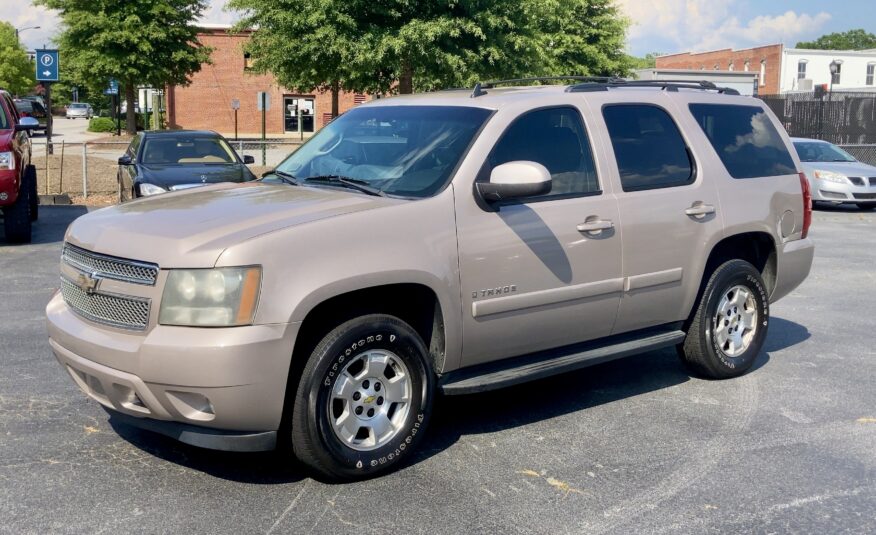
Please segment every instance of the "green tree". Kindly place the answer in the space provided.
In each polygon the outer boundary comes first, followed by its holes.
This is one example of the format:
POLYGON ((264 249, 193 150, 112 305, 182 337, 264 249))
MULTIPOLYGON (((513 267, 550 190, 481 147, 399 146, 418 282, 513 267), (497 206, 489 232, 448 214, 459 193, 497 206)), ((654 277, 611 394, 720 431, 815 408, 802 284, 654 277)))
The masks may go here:
POLYGON ((12 93, 18 95, 29 93, 36 85, 34 73, 35 71, 34 64, 30 61, 24 48, 17 39, 14 27, 9 23, 0 21, 0 88, 6 89, 12 93))
POLYGON ((341 89, 353 90, 347 75, 351 52, 354 48, 358 30, 355 19, 349 14, 343 1, 307 0, 285 0, 281 2, 268 0, 231 0, 226 6, 241 12, 243 16, 234 29, 238 31, 258 28, 244 48, 253 58, 252 70, 259 73, 271 72, 282 86, 301 92, 321 91, 332 91, 332 115, 337 117, 339 110, 338 94, 341 89))
POLYGON ((65 68, 72 70, 71 82, 96 90, 107 85, 111 77, 120 81, 127 104, 126 129, 128 133, 136 133, 135 91, 140 84, 161 87, 169 84, 187 85, 191 74, 198 71, 203 63, 208 63, 211 50, 197 42, 197 29, 194 23, 202 14, 206 6, 205 0, 35 0, 35 3, 58 11, 62 22, 62 30, 58 43, 65 59, 65 68))
POLYGON ((795 48, 802 49, 843 50, 855 50, 876 49, 876 35, 870 33, 863 29, 855 29, 844 32, 837 32, 824 35, 813 41, 807 42, 798 42, 795 48))
POLYGON ((551 60, 541 74, 549 75, 626 76, 634 65, 625 51, 626 33, 629 22, 620 12, 614 0, 559 0, 544 7, 549 16, 537 17, 535 35, 541 37, 543 47, 551 60))
POLYGON ((546 75, 575 74, 627 74, 630 64, 623 51, 627 22, 619 13, 612 0, 421 0, 231 0, 228 7, 244 11, 237 29, 258 28, 247 46, 257 71, 274 73, 281 84, 299 90, 342 88, 351 91, 384 93, 394 91, 404 93, 458 86, 470 86, 478 80, 546 75))
POLYGON ((653 53, 648 53, 643 57, 628 56, 628 60, 630 64, 632 69, 647 69, 656 67, 656 58, 661 54, 657 52, 651 52, 653 53))

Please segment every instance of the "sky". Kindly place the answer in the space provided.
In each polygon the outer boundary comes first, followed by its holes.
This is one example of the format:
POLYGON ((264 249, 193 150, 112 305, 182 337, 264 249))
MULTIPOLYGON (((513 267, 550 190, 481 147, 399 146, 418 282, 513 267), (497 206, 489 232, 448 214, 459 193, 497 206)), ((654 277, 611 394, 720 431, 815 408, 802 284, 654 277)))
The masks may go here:
MULTIPOLYGON (((710 50, 720 48, 742 48, 780 42, 792 47, 799 41, 810 40, 827 33, 860 28, 876 33, 876 11, 873 7, 873 0, 835 0, 831 2, 811 0, 616 0, 624 13, 631 21, 627 48, 629 53, 640 56, 650 52, 667 53, 710 50)), ((34 7, 26 0, 0 0, 0 18, 19 28, 38 25, 40 29, 22 31, 21 40, 30 49, 50 45, 58 27, 58 17, 43 7, 34 7)), ((235 22, 235 14, 224 11, 225 0, 211 0, 202 21, 216 23, 235 22)))

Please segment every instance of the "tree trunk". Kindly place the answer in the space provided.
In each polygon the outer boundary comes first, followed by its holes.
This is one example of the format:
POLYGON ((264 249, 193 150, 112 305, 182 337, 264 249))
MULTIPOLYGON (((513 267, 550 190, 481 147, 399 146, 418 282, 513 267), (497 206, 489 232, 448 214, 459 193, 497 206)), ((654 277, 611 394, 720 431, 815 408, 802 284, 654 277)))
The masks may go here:
POLYGON ((126 114, 126 133, 133 135, 136 134, 137 128, 136 119, 135 96, 135 88, 133 82, 127 82, 125 85, 125 98, 127 107, 126 114))
POLYGON ((331 106, 331 114, 333 119, 339 115, 339 81, 336 80, 331 83, 331 95, 332 99, 331 106))
POLYGON ((398 87, 400 94, 413 94, 413 72, 411 64, 407 61, 403 61, 398 87))

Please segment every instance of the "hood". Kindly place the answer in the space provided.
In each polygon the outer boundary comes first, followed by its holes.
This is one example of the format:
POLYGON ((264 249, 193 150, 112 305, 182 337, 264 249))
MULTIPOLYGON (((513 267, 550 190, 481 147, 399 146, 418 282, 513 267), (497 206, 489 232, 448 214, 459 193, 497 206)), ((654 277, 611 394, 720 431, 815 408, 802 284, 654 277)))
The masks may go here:
POLYGON ((193 164, 179 165, 139 164, 139 173, 138 181, 146 182, 168 188, 173 185, 200 183, 241 182, 251 179, 252 175, 243 164, 193 164))
POLYGON ((836 172, 846 176, 863 177, 876 177, 876 167, 860 162, 801 162, 808 175, 816 170, 836 172))
POLYGON ((80 217, 71 224, 66 239, 72 243, 86 249, 118 257, 157 263, 161 268, 182 267, 211 267, 226 248, 262 234, 323 219, 400 203, 404 201, 332 189, 254 182, 240 185, 227 183, 165 194, 99 210, 80 217))

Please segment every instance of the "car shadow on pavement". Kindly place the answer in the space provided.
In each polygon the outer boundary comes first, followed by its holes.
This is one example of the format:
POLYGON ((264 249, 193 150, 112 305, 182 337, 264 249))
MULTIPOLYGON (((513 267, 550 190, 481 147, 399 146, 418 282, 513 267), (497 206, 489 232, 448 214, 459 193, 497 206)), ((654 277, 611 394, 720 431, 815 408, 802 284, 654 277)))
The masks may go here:
MULTIPOLYGON (((39 220, 33 223, 31 243, 26 245, 48 244, 63 241, 67 227, 77 218, 87 213, 88 209, 84 206, 78 205, 71 205, 67 206, 41 206, 39 212, 40 216, 39 220)), ((0 246, 17 246, 6 241, 5 232, 2 224, 0 224, 0 246)))
POLYGON ((210 450, 188 445, 162 435, 134 427, 109 419, 108 423, 119 436, 134 446, 147 453, 166 461, 208 474, 221 479, 253 484, 279 484, 294 483, 307 477, 305 469, 289 454, 278 451, 250 453, 229 452, 210 450))
MULTIPOLYGON (((453 446, 461 436, 500 432, 598 406, 631 398, 684 383, 692 378, 678 357, 674 348, 649 352, 516 386, 479 394, 439 397, 436 401, 434 416, 418 452, 409 458, 405 465, 419 463, 453 446)), ((277 484, 295 482, 308 477, 306 470, 289 454, 283 452, 247 453, 217 452, 183 444, 169 438, 110 420, 110 424, 121 437, 142 450, 161 459, 224 479, 255 484, 277 484)), ((749 373, 754 373, 770 361, 770 354, 799 344, 811 336, 805 326, 773 316, 765 346, 749 373)))

